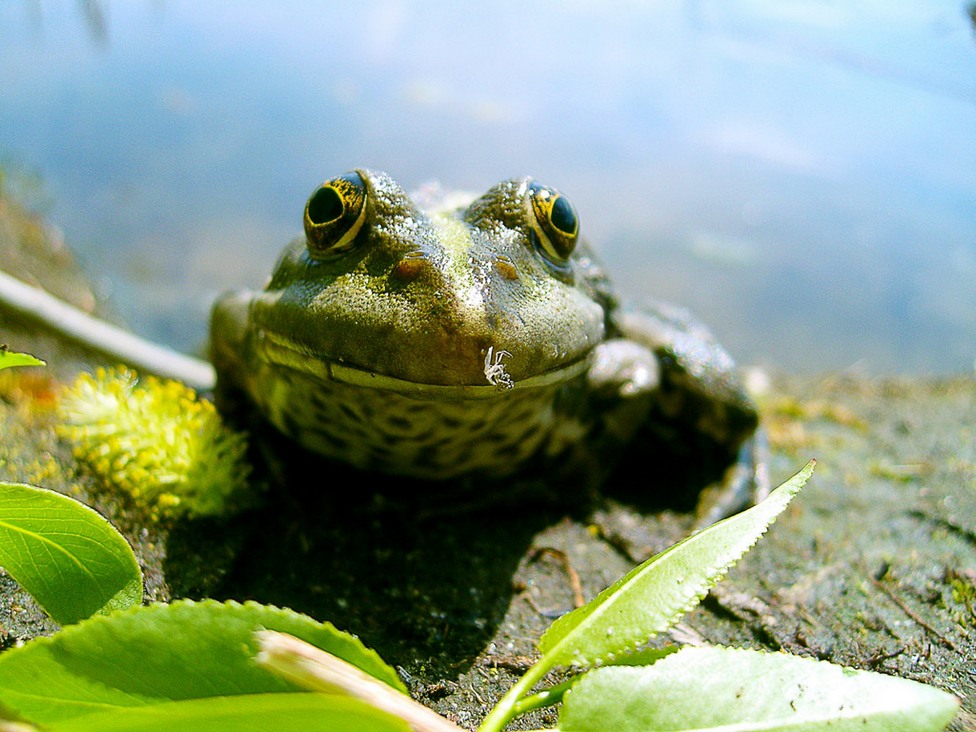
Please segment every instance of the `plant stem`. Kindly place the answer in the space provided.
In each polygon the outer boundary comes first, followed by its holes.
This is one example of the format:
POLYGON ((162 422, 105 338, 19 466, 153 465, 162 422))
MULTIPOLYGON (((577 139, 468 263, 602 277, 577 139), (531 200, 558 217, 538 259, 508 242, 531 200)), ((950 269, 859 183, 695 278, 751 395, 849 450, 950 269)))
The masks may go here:
POLYGON ((406 722, 414 732, 464 732, 461 728, 397 690, 369 675, 357 667, 325 651, 287 634, 273 631, 260 631, 256 634, 261 649, 255 660, 262 666, 304 688, 314 691, 353 697, 406 722))
POLYGON ((567 680, 531 695, 523 697, 517 701, 514 707, 514 714, 518 716, 533 710, 551 706, 560 702, 565 692, 569 690, 578 679, 578 676, 567 680))
POLYGON ((533 686, 541 680, 551 668, 551 664, 543 655, 522 677, 499 701, 480 725, 477 732, 500 732, 516 716, 521 712, 516 707, 521 699, 529 693, 533 686))

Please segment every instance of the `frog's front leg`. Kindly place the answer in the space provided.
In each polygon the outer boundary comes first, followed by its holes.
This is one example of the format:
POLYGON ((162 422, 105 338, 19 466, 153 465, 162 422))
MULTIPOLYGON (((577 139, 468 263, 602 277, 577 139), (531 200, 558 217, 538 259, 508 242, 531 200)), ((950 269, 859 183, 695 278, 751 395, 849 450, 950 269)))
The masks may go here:
POLYGON ((635 308, 621 308, 614 314, 613 337, 604 344, 605 353, 598 352, 591 378, 605 392, 613 385, 619 396, 619 402, 606 418, 635 430, 626 459, 640 461, 644 474, 678 480, 661 466, 683 464, 689 489, 697 490, 696 524, 705 525, 736 511, 769 492, 764 438, 758 428, 758 411, 740 383, 731 357, 715 340, 707 328, 681 308, 657 303, 635 308))

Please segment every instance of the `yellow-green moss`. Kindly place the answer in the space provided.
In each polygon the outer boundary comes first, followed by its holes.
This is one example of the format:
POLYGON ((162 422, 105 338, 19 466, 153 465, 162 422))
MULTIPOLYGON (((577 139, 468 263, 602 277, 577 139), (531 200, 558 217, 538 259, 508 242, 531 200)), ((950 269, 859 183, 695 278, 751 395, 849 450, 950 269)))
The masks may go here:
POLYGON ((193 390, 178 382, 151 377, 138 377, 133 371, 117 368, 79 376, 61 397, 59 435, 71 443, 76 458, 109 485, 126 491, 138 503, 157 516, 214 515, 232 512, 245 501, 249 469, 245 460, 246 442, 244 435, 226 426, 211 402, 200 398, 193 390))

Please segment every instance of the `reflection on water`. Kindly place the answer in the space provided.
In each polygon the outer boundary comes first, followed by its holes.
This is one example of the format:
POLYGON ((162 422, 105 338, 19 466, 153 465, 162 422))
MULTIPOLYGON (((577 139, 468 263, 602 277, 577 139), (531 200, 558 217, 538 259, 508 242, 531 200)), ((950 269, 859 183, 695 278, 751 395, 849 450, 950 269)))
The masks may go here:
POLYGON ((800 370, 843 369, 857 364, 873 372, 969 372, 976 354, 976 136, 976 54, 972 4, 897 2, 845 4, 762 0, 604 3, 504 2, 475 6, 378 0, 353 4, 136 2, 0 4, 0 154, 42 174, 54 203, 50 212, 133 328, 189 350, 204 341, 209 303, 220 289, 262 282, 284 242, 299 231, 303 201, 317 182, 356 165, 383 168, 410 188, 432 179, 477 192, 508 176, 531 173, 564 190, 575 202, 586 228, 627 296, 651 294, 690 304, 741 360, 800 370))
MULTIPOLYGON (((94 46, 100 48, 107 47, 109 40, 105 11, 103 5, 95 0, 77 0, 76 4, 89 38, 94 46)), ((24 4, 31 30, 36 33, 41 33, 44 25, 44 9, 40 0, 28 0, 24 4)))

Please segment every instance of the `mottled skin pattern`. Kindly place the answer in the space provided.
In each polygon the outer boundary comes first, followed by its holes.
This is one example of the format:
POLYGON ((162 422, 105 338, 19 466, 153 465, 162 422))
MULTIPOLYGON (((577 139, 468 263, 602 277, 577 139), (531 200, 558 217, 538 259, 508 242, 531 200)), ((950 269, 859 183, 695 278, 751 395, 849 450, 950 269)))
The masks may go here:
POLYGON ((278 430, 310 450, 355 469, 436 482, 440 490, 454 480, 488 498, 503 478, 509 493, 521 483, 546 486, 556 496, 598 489, 621 459, 635 456, 648 492, 675 490, 662 479, 669 471, 651 468, 653 458, 684 461, 706 482, 722 477, 725 467, 739 466, 724 478, 737 496, 755 478, 749 451, 758 422, 756 410, 738 382, 732 359, 686 311, 663 304, 621 307, 602 268, 579 236, 576 212, 563 195, 526 177, 502 182, 464 207, 420 207, 386 174, 361 169, 327 182, 314 191, 305 209, 305 236, 287 245, 265 290, 229 293, 216 303, 212 321, 212 358, 218 373, 218 400, 226 404, 246 399, 278 430))

